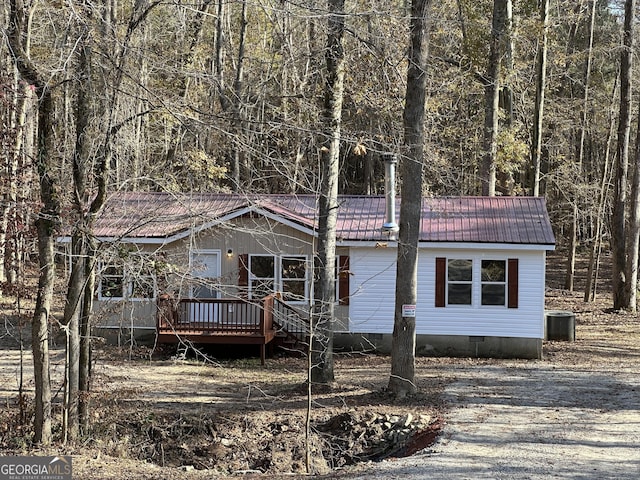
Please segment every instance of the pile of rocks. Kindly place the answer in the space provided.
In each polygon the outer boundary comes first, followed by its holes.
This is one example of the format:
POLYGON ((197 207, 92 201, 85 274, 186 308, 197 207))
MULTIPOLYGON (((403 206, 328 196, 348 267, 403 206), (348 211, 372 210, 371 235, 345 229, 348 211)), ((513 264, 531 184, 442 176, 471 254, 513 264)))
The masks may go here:
POLYGON ((432 444, 441 428, 443 422, 428 415, 407 413, 397 415, 386 413, 377 413, 370 411, 361 414, 354 410, 333 416, 315 427, 325 441, 329 452, 325 452, 325 458, 331 461, 333 468, 365 461, 377 461, 391 457, 400 457, 410 455, 432 444))

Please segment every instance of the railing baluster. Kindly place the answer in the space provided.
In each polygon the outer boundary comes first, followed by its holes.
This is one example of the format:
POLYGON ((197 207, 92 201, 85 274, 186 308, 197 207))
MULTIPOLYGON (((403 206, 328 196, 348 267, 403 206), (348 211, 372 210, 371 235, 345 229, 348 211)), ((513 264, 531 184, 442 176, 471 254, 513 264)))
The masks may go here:
POLYGON ((306 328, 295 310, 276 298, 267 297, 260 303, 237 299, 180 299, 175 306, 172 300, 168 298, 158 299, 157 326, 159 333, 220 334, 245 334, 264 335, 261 323, 261 315, 267 320, 266 329, 271 330, 274 321, 294 335, 306 335, 306 328))

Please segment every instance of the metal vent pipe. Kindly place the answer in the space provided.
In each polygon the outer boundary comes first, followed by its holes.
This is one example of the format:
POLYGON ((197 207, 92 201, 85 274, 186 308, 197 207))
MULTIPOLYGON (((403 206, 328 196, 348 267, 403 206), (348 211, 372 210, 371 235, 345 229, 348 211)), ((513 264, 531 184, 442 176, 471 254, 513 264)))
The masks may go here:
POLYGON ((399 231, 399 227, 396 221, 395 194, 395 174, 396 166, 398 161, 396 155, 391 153, 382 154, 385 167, 385 186, 386 208, 386 215, 385 222, 382 227, 382 233, 389 236, 394 235, 399 231))

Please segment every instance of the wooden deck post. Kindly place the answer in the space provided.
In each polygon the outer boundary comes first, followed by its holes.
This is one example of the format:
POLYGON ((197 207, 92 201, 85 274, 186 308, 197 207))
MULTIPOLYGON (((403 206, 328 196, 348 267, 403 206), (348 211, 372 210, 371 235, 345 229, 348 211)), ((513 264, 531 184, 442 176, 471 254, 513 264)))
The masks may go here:
POLYGON ((166 294, 161 294, 163 295, 158 296, 157 302, 156 319, 156 331, 158 332, 164 327, 165 329, 167 325, 173 326, 174 320, 173 308, 172 301, 170 295, 166 294))

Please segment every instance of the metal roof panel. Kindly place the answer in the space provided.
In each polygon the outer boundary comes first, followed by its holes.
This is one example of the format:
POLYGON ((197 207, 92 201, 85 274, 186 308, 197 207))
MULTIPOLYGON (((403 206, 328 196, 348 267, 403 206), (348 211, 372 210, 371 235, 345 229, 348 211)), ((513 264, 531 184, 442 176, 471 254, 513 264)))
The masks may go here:
MULTIPOLYGON (((313 195, 256 195, 199 193, 183 194, 139 192, 117 192, 111 194, 96 223, 95 232, 97 237, 120 238, 167 238, 248 211, 261 209, 307 229, 315 229, 317 225, 317 198, 313 195)), ((420 240, 427 242, 456 242, 554 245, 555 240, 543 197, 437 197, 423 199, 420 240)), ((338 197, 337 238, 347 241, 381 241, 386 239, 380 230, 385 220, 385 196, 343 196, 338 197)), ((397 198, 396 212, 400 212, 401 199, 397 198)))

